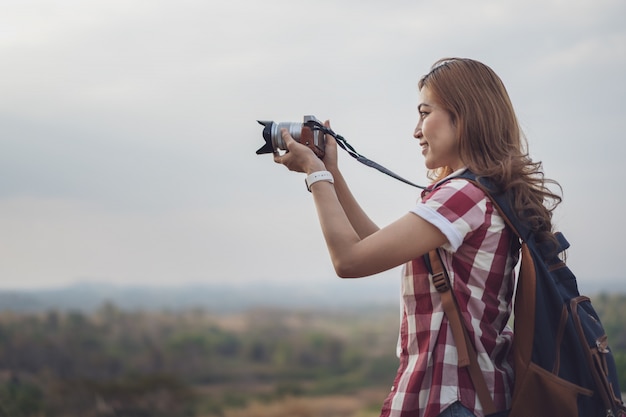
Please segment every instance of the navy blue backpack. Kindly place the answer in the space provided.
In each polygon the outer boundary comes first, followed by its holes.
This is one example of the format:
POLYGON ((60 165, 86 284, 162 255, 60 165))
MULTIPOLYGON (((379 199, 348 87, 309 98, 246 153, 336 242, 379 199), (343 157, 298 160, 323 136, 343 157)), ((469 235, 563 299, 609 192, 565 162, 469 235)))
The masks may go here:
MULTIPOLYGON (((580 296, 575 275, 558 256, 570 245, 561 233, 555 234, 559 246, 555 251, 554 244, 538 243, 528 227, 519 220, 504 194, 491 192, 490 182, 467 171, 459 177, 472 182, 485 191, 499 212, 521 241, 521 263, 514 304, 514 345, 515 383, 511 409, 508 413, 508 417, 604 417, 609 416, 626 417, 626 409, 622 401, 615 362, 603 326, 588 297, 580 296)), ((435 250, 428 259, 434 276, 447 274, 437 262, 437 256, 435 250)), ((470 373, 480 398, 480 386, 486 386, 481 372, 472 372, 470 364, 470 373)), ((445 306, 444 294, 455 297, 443 284, 440 292, 445 306)), ((445 311, 452 325, 452 315, 459 315, 458 306, 455 312, 445 311)), ((476 360, 470 341, 470 359, 476 360)), ((486 411, 490 413, 490 407, 483 405, 486 411)), ((463 337, 454 335, 456 342, 463 337)))

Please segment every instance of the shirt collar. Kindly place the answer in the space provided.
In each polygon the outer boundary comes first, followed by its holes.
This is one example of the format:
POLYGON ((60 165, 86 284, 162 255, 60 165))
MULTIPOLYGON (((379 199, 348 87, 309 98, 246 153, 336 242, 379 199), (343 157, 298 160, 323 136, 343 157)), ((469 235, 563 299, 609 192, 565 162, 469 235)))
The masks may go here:
POLYGON ((452 178, 459 176, 464 173, 467 169, 467 167, 462 167, 440 180, 435 183, 430 184, 422 193, 422 197, 423 197, 431 192, 437 187, 441 184, 451 179, 452 178))

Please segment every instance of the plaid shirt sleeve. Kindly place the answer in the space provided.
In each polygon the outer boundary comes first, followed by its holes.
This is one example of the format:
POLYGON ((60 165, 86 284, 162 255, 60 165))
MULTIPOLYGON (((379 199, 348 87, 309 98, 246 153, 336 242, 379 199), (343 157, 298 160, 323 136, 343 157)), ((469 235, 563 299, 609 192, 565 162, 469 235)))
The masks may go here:
POLYGON ((411 211, 437 227, 448 239, 448 243, 442 247, 450 252, 455 252, 468 234, 478 229, 484 224, 486 211, 487 199, 484 193, 478 188, 464 180, 451 180, 425 197, 420 204, 416 205, 411 211))
MULTIPOLYGON (((478 359, 498 409, 508 409, 513 376, 510 354, 512 333, 506 324, 510 316, 517 248, 513 247, 510 232, 485 194, 474 185, 462 179, 449 181, 422 197, 412 212, 436 226, 449 239, 441 252, 444 264, 449 274, 458 303, 478 353, 478 359)), ((402 280, 402 316, 398 349, 400 365, 393 387, 383 406, 381 417, 436 417, 457 400, 479 417, 485 416, 467 370, 459 367, 456 346, 437 292, 433 286, 422 257, 408 263, 404 268, 402 280)))

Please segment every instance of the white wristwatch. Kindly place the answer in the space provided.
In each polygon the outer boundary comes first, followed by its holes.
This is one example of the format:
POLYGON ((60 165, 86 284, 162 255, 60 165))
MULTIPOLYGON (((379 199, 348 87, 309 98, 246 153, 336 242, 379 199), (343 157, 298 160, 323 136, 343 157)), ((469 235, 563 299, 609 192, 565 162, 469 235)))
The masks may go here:
POLYGON ((312 173, 305 178, 305 183, 309 192, 311 192, 311 186, 315 183, 321 181, 326 181, 332 184, 334 183, 334 179, 330 171, 318 171, 312 173))

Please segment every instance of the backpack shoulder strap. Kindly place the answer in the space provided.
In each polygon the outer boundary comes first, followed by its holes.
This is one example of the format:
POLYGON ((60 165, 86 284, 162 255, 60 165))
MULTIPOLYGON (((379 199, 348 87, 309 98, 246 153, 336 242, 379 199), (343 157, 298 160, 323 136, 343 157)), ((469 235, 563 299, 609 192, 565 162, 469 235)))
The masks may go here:
POLYGON ((438 250, 429 251, 427 264, 431 272, 432 281, 435 287, 440 294, 444 311, 449 323, 457 349, 458 361, 458 367, 467 367, 473 384, 481 404, 486 415, 492 414, 497 411, 485 379, 477 359, 477 353, 471 340, 465 323, 459 309, 456 299, 452 290, 450 280, 446 270, 443 266, 438 250))

